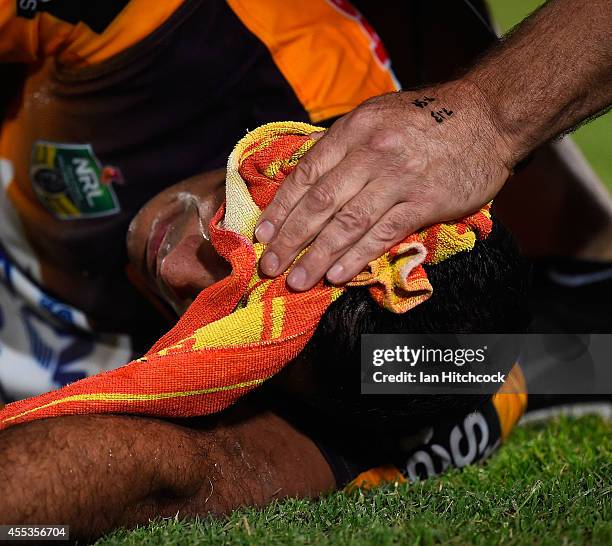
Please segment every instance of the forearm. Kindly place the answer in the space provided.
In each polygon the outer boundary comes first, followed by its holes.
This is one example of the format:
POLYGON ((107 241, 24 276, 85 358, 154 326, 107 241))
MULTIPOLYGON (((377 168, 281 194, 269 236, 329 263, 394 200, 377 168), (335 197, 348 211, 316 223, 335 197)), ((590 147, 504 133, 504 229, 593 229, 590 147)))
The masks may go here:
POLYGON ((286 282, 295 290, 308 290, 324 276, 334 284, 346 283, 395 244, 421 228, 440 222, 461 218, 475 212, 500 191, 517 162, 539 146, 606 108, 612 101, 612 0, 552 0, 463 76, 455 80, 425 88, 373 97, 335 122, 304 157, 283 183, 257 223, 256 238, 267 245, 259 264, 265 275, 278 276, 294 264, 286 282), (307 245, 307 251, 294 260, 307 245))
POLYGON ((269 412, 257 412, 236 408, 213 426, 210 420, 198 426, 183 426, 156 419, 110 415, 74 416, 37 421, 3 431, 0 435, 0 481, 3 485, 0 500, 0 524, 69 524, 74 538, 93 538, 119 527, 133 527, 157 517, 190 517, 207 514, 224 514, 242 506, 262 506, 277 498, 315 496, 333 487, 333 477, 321 454, 312 442, 283 419, 269 412))
POLYGON ((0 435, 0 478, 3 484, 3 494, 0 500, 0 522, 4 524, 34 523, 39 524, 69 524, 74 535, 91 537, 111 528, 138 512, 153 508, 159 498, 169 496, 174 498, 189 497, 197 492, 204 480, 203 471, 204 465, 183 464, 203 457, 189 431, 160 421, 116 416, 75 416, 40 421, 3 431, 0 435), (181 473, 177 470, 178 462, 184 465, 181 473))
POLYGON ((574 0, 552 0, 517 27, 509 36, 466 75, 466 79, 476 84, 487 100, 498 122, 498 127, 513 153, 512 162, 518 161, 539 145, 571 129, 582 121, 606 109, 612 102, 612 0, 592 0, 585 2, 574 0))

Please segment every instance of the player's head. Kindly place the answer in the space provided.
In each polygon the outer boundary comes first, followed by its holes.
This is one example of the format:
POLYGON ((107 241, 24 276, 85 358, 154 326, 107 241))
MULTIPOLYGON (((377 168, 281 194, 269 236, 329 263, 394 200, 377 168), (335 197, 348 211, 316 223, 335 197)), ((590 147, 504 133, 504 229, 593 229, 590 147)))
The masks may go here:
POLYGON ((365 287, 349 289, 331 305, 321 320, 313 337, 297 360, 283 371, 278 383, 285 393, 312 406, 313 410, 337 420, 364 425, 396 427, 406 430, 421 428, 445 418, 474 410, 488 397, 477 395, 410 395, 404 396, 360 395, 360 349, 361 333, 509 333, 526 331, 530 319, 526 301, 527 278, 526 268, 510 235, 496 219, 489 238, 478 242, 472 251, 460 253, 436 265, 424 267, 434 290, 431 298, 404 314, 396 314, 385 310, 373 301, 365 287))
MULTIPOLYGON (((459 253, 437 265, 425 266, 434 294, 426 301, 404 314, 395 314, 383 309, 373 300, 365 287, 348 289, 324 314, 312 339, 296 360, 285 369, 275 383, 294 397, 338 419, 406 426, 407 418, 422 426, 458 412, 468 412, 484 400, 478 396, 360 396, 360 335, 366 333, 507 333, 525 331, 528 320, 525 298, 525 269, 510 235, 500 223, 494 220, 492 232, 488 238, 478 242, 472 251, 459 253)), ((139 266, 149 285, 180 314, 201 290, 230 274, 230 267, 217 253, 207 237, 208 224, 223 198, 223 172, 196 177, 172 187, 152 199, 133 220, 128 238, 128 248, 131 259, 139 266)))

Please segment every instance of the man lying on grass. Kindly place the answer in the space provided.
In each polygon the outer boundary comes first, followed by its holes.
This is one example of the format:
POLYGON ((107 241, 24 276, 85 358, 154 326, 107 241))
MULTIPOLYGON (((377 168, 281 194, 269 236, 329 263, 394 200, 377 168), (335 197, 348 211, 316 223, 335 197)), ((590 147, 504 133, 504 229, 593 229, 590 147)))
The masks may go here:
MULTIPOLYGON (((435 287, 428 300, 421 292, 401 294, 392 305, 404 305, 405 313, 390 312, 389 301, 366 286, 353 286, 342 291, 320 285, 319 290, 333 293, 335 300, 323 311, 315 332, 301 352, 274 377, 221 414, 185 419, 92 414, 92 406, 85 409, 89 415, 67 415, 23 423, 0 432, 0 476, 4 493, 0 500, 1 523, 70 524, 73 535, 92 538, 121 526, 136 526, 156 517, 222 514, 245 505, 261 506, 283 497, 317 496, 352 482, 374 484, 386 479, 400 480, 431 476, 453 465, 460 467, 488 456, 520 416, 524 399, 520 395, 472 396, 360 396, 360 333, 436 332, 473 333, 523 332, 527 325, 522 264, 507 232, 494 220, 492 229, 468 248, 451 252, 438 263, 424 266, 420 287, 435 287)), ((227 189, 227 205, 208 226, 223 196, 223 172, 216 171, 183 182, 154 197, 133 221, 128 238, 128 251, 150 287, 180 314, 198 296, 178 324, 183 325, 206 294, 216 294, 244 264, 232 261, 233 270, 219 254, 221 231, 244 220, 231 205, 240 193, 227 189)), ((279 167, 271 160, 249 177, 255 191, 282 179, 298 153, 292 148, 279 167)), ((9 407, 0 413, 2 424, 31 418, 32 413, 63 407, 59 397, 45 404, 9 407)), ((293 295, 278 283, 288 321, 301 322, 308 312, 291 306, 293 295)), ((251 305, 267 281, 251 282, 238 307, 251 305)), ((249 324, 224 341, 228 348, 240 346, 249 324)), ((150 352, 139 363, 148 371, 160 363, 150 352)), ((143 394, 129 413, 143 413, 149 403, 143 394)), ((283 336, 285 326, 275 333, 276 323, 272 320, 268 339, 283 336)), ((437 248, 424 237, 427 256, 437 248)), ((270 342, 262 347, 273 357, 276 346, 270 342)), ((57 392, 71 392, 87 379, 57 392)), ((143 378, 135 371, 132 378, 136 387, 143 378)), ((162 373, 157 379, 161 387, 167 379, 162 373)), ((242 355, 249 355, 251 345, 245 344, 242 355)), ((123 369, 137 369, 138 361, 123 369)))

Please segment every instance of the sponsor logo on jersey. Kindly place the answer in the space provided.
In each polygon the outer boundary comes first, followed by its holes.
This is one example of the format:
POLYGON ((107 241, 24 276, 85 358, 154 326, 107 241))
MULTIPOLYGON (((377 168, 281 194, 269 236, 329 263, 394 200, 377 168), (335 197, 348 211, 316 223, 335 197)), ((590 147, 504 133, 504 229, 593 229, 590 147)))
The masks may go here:
POLYGON ((38 6, 38 0, 16 0, 17 14, 18 16, 30 19, 34 18, 36 14, 38 6))
POLYGON ((498 418, 491 406, 487 411, 470 413, 459 423, 449 428, 444 425, 432 428, 422 447, 411 454, 403 467, 403 473, 409 481, 413 482, 422 479, 426 479, 443 473, 450 467, 461 468, 489 457, 497 448, 500 442, 498 427, 498 418))
POLYGON ((72 144, 37 141, 33 147, 30 172, 31 181, 35 192, 40 201, 57 219, 67 220, 102 217, 115 214, 121 210, 112 183, 122 183, 123 179, 119 168, 102 165, 95 155, 90 144, 72 144))

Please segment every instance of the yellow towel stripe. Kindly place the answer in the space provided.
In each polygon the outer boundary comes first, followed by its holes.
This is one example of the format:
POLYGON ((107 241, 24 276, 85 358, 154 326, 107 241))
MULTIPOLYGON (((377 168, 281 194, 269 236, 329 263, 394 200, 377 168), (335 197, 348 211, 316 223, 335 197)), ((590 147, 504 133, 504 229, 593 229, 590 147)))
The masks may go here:
POLYGON ((274 161, 272 161, 264 171, 264 173, 268 178, 273 179, 283 167, 295 167, 304 154, 315 144, 315 140, 308 140, 301 146, 294 153, 289 159, 281 159, 274 161))
POLYGON ((280 337, 282 332, 285 319, 285 302, 283 297, 277 297, 272 300, 272 327, 271 338, 276 339, 280 337))
POLYGON ((271 137, 275 138, 283 134, 301 134, 306 135, 324 130, 320 127, 301 122, 274 122, 262 126, 248 134, 240 140, 228 158, 226 180, 226 211, 223 223, 224 228, 243 235, 252 240, 255 226, 261 212, 254 202, 248 189, 239 172, 239 167, 244 158, 267 146, 271 137), (245 149, 255 144, 255 146, 245 154, 245 149))
POLYGON ((267 378, 256 379, 228 386, 217 387, 192 391, 166 393, 150 394, 110 393, 99 393, 76 395, 53 401, 44 405, 29 410, 3 420, 3 422, 9 422, 24 416, 59 404, 77 401, 98 401, 129 402, 152 401, 185 397, 216 393, 241 388, 253 387, 264 382, 267 378))

